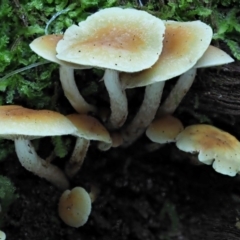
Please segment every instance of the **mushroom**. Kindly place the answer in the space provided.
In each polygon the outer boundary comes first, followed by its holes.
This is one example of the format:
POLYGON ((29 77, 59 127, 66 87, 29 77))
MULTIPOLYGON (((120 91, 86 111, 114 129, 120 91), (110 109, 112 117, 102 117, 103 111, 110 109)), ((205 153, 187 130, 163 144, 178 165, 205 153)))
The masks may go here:
POLYGON ((84 66, 66 62, 60 60, 56 58, 56 46, 59 41, 63 38, 63 35, 52 34, 54 35, 47 35, 36 38, 30 45, 31 49, 40 56, 52 62, 54 62, 60 65, 59 71, 61 84, 65 95, 75 110, 79 113, 95 112, 96 111, 95 107, 87 103, 82 96, 79 91, 75 81, 74 74, 74 69, 88 69, 89 67, 84 66))
POLYGON ((124 146, 128 146, 138 138, 145 130, 153 120, 159 106, 165 81, 177 76, 185 72, 196 64, 197 60, 202 56, 208 47, 212 38, 212 29, 204 23, 200 21, 185 22, 165 21, 165 35, 163 43, 163 50, 157 62, 150 68, 143 71, 131 74, 127 73, 124 73, 120 75, 121 82, 124 88, 129 88, 146 86, 146 88, 143 102, 138 112, 130 124, 123 129, 122 133, 124 141, 124 146))
POLYGON ((25 108, 21 106, 15 105, 8 105, 4 106, 0 106, 0 121, 2 126, 5 126, 0 129, 0 137, 6 139, 13 140, 15 144, 15 149, 19 160, 23 167, 37 175, 49 181, 61 189, 67 189, 69 184, 69 183, 64 173, 58 167, 51 164, 46 165, 44 160, 39 157, 36 152, 30 141, 30 140, 42 137, 48 136, 52 136, 72 134, 77 130, 74 126, 66 117, 59 113, 53 111, 45 110, 34 110, 25 108))
POLYGON ((5 240, 6 238, 6 234, 4 232, 0 230, 0 240, 5 240))
POLYGON ((166 115, 154 120, 149 126, 146 131, 146 134, 149 139, 154 142, 162 144, 173 142, 175 142, 178 135, 184 128, 180 120, 170 115, 166 115))
POLYGON ((90 196, 86 190, 81 187, 76 187, 71 190, 65 190, 60 199, 58 207, 58 212, 60 217, 63 221, 66 224, 72 227, 73 227, 77 228, 82 226, 86 223, 91 212, 92 205, 92 200, 90 196))
POLYGON ((110 118, 110 126, 115 129, 122 126, 127 116, 127 99, 124 90, 119 81, 119 71, 130 72, 137 72, 149 68, 157 61, 162 49, 162 42, 165 29, 163 22, 159 19, 147 13, 147 12, 134 9, 122 9, 118 7, 103 9, 90 16, 84 21, 80 22, 78 26, 74 25, 68 28, 64 34, 64 38, 57 43, 57 58, 64 61, 105 69, 105 73, 103 78, 110 98, 111 113, 110 118))
POLYGON ((199 153, 198 156, 199 161, 205 164, 209 165, 213 163, 212 165, 216 172, 226 175, 231 176, 235 176, 240 170, 240 143, 235 137, 228 133, 222 130, 210 125, 202 124, 197 124, 186 127, 177 137, 176 140, 176 146, 181 150, 186 152, 195 153, 199 153))
POLYGON ((71 114, 67 116, 67 117, 77 129, 78 130, 72 134, 77 137, 77 140, 72 154, 69 160, 66 165, 65 170, 66 174, 71 178, 74 177, 81 167, 85 158, 90 142, 90 140, 95 140, 103 142, 107 144, 111 144, 112 141, 108 131, 105 128, 98 120, 90 116, 82 114, 71 114))
POLYGON ((157 113, 157 115, 168 114, 172 114, 176 109, 190 88, 195 78, 196 74, 197 68, 201 68, 212 67, 230 63, 234 61, 234 59, 232 58, 226 53, 220 49, 216 47, 210 45, 206 51, 203 55, 197 62, 194 66, 194 67, 189 70, 182 75, 181 75, 176 84, 162 105, 159 109, 157 113))

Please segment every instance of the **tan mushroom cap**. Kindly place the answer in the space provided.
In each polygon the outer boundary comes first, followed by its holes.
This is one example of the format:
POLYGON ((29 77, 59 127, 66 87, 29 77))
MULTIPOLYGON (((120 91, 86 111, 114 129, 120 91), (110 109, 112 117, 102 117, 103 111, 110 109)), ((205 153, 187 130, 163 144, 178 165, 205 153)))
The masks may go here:
POLYGON ((184 128, 180 120, 170 115, 166 115, 154 120, 147 129, 146 132, 147 137, 152 141, 158 143, 162 144, 171 142, 175 142, 177 136, 184 128))
POLYGON ((56 50, 57 43, 63 38, 63 35, 61 34, 54 34, 50 35, 45 35, 37 38, 30 43, 30 48, 37 54, 45 59, 59 64, 59 65, 63 65, 71 67, 77 69, 84 69, 88 68, 88 67, 76 64, 70 63, 63 61, 59 60, 56 56, 57 53, 56 50))
POLYGON ((5 127, 0 129, 0 136, 8 139, 12 139, 18 135, 23 135, 28 136, 28 139, 31 139, 44 136, 51 136, 71 134, 77 131, 72 123, 63 115, 57 112, 52 111, 48 110, 34 110, 26 108, 16 105, 6 105, 4 106, 0 106, 0 117, 1 125, 5 127))
POLYGON ((69 114, 71 115, 67 115, 67 117, 74 125, 77 129, 77 132, 74 133, 75 136, 84 138, 89 140, 93 140, 102 141, 107 143, 111 143, 112 141, 109 133, 106 129, 98 120, 93 117, 83 114, 69 114))
POLYGON ((57 58, 69 62, 86 65, 128 72, 136 72, 150 67, 157 61, 162 49, 162 43, 165 27, 161 20, 147 13, 147 12, 134 9, 124 9, 115 7, 102 10, 90 16, 84 21, 80 22, 78 27, 76 24, 68 28, 64 34, 64 38, 57 45, 57 58))
POLYGON ((58 212, 61 219, 68 225, 72 227, 79 227, 85 224, 86 223, 91 212, 91 199, 89 195, 86 191, 86 190, 80 187, 76 187, 71 190, 72 191, 68 190, 64 191, 64 192, 60 198, 58 209, 58 212))
POLYGON ((209 165, 213 163, 213 168, 218 172, 227 175, 231 176, 235 176, 239 172, 240 166, 240 144, 238 140, 232 135, 213 126, 209 125, 201 124, 193 125, 186 128, 177 136, 176 143, 177 147, 181 150, 187 152, 195 153, 195 152, 199 153, 198 157, 199 161, 209 165))
POLYGON ((204 54, 210 43, 212 38, 212 31, 211 27, 200 21, 185 22, 165 21, 165 27, 166 27, 164 39, 162 52, 157 62, 150 68, 140 72, 130 74, 122 73, 120 77, 122 83, 125 88, 131 88, 143 86, 154 83, 154 82, 163 81, 167 80, 182 74, 194 66, 199 58, 204 54))
POLYGON ((210 67, 217 66, 234 62, 234 59, 227 54, 227 53, 220 49, 211 45, 210 45, 205 52, 201 58, 199 59, 194 67, 197 68, 210 67))
POLYGON ((29 46, 30 46, 31 49, 40 56, 50 61, 55 62, 60 64, 63 62, 56 58, 56 46, 59 41, 63 38, 63 35, 61 34, 54 34, 52 35, 45 35, 37 38, 32 41, 29 46))

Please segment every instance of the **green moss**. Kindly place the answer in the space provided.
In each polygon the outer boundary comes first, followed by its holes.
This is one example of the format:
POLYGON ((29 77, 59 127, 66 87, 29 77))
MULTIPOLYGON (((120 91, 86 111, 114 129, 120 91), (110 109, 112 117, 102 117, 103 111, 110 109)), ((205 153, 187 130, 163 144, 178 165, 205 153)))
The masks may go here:
MULTIPOLYGON (((102 0, 98 1, 86 0, 72 2, 65 0, 38 0, 28 1, 24 0, 20 2, 16 1, 11 2, 4 0, 1 3, 0 16, 2 21, 1 28, 0 49, 0 78, 18 69, 43 60, 33 53, 29 47, 29 43, 35 38, 45 34, 45 30, 49 33, 58 33, 62 32, 68 27, 74 23, 84 20, 87 16, 101 8, 110 7, 117 3, 115 0, 102 0), (51 22, 50 19, 61 10, 63 12, 51 22), (45 28, 48 23, 48 29, 45 28)), ((57 72, 58 66, 55 64, 47 64, 49 65, 40 66, 36 68, 27 70, 18 74, 14 74, 6 79, 0 79, 1 104, 8 103, 8 104, 21 103, 30 107, 39 108, 52 108, 51 101, 51 95, 49 91, 53 88, 53 73, 57 72)))
POLYGON ((216 28, 217 30, 213 38, 217 40, 221 40, 225 42, 227 44, 231 51, 233 55, 236 59, 240 60, 240 49, 239 45, 240 33, 240 18, 239 16, 240 10, 236 8, 233 8, 226 13, 222 13, 218 12, 215 13, 216 21, 216 28))
POLYGON ((52 141, 54 145, 54 152, 56 156, 62 158, 66 156, 69 151, 71 140, 67 138, 68 139, 58 136, 52 138, 52 141))
POLYGON ((9 208, 9 207, 17 197, 17 195, 15 192, 15 188, 11 182, 8 178, 0 175, 0 199, 1 203, 0 220, 0 227, 2 226, 3 222, 3 220, 4 216, 9 208))
POLYGON ((6 159, 6 158, 10 153, 14 152, 14 144, 13 146, 12 142, 8 141, 9 140, 0 139, 0 150, 1 148, 0 155, 0 162, 6 159))

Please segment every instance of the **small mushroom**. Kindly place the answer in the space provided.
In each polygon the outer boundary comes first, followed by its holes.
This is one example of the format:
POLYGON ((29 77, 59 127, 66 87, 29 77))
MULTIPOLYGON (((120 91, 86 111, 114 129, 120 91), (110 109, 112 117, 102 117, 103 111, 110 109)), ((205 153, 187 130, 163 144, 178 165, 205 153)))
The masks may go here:
POLYGON ((166 115, 154 120, 149 126, 146 131, 146 134, 149 139, 153 142, 160 143, 158 144, 163 144, 172 142, 176 142, 176 138, 179 134, 184 128, 180 120, 170 115, 166 115))
POLYGON ((6 234, 4 232, 0 230, 0 240, 5 240, 6 238, 6 234))
POLYGON ((127 108, 127 99, 124 90, 119 81, 119 72, 136 72, 151 67, 157 60, 162 50, 162 42, 165 29, 163 22, 159 19, 143 11, 132 9, 124 9, 117 7, 102 10, 90 16, 84 21, 80 22, 78 26, 74 25, 68 28, 64 34, 64 38, 57 43, 57 58, 64 61, 105 69, 104 80, 105 85, 109 94, 111 111, 110 120, 110 126, 114 129, 121 127, 125 121, 128 113, 127 108))
POLYGON ((72 227, 73 227, 77 228, 82 226, 86 223, 91 212, 92 205, 91 207, 92 202, 91 198, 87 191, 81 187, 76 187, 71 190, 67 190, 61 195, 58 207, 58 212, 60 217, 63 221, 66 224, 72 227))
POLYGON ((225 175, 231 176, 235 176, 240 170, 240 143, 235 137, 228 133, 211 125, 201 124, 196 125, 192 125, 187 127, 177 136, 176 141, 176 146, 181 150, 186 152, 195 153, 199 153, 198 156, 199 161, 203 163, 208 165, 213 164, 213 168, 218 172, 225 175))
POLYGON ((71 135, 73 135, 78 138, 77 139, 72 155, 66 165, 65 170, 66 174, 71 178, 73 178, 80 169, 84 161, 90 142, 90 140, 95 140, 103 142, 107 144, 111 144, 112 141, 108 131, 105 128, 98 120, 90 116, 82 114, 69 114, 71 115, 67 115, 67 117, 77 129, 78 130, 71 135))
POLYGON ((74 69, 88 69, 89 67, 84 66, 66 62, 60 60, 56 58, 56 48, 57 44, 63 37, 63 35, 52 34, 54 35, 47 35, 36 38, 30 45, 31 49, 40 56, 48 60, 56 63, 60 65, 59 71, 61 84, 65 95, 75 110, 79 113, 95 112, 96 111, 95 107, 87 103, 82 96, 79 91, 75 81, 74 74, 74 69))
POLYGON ((51 164, 45 164, 46 162, 38 156, 30 141, 30 140, 47 136, 55 136, 72 134, 77 131, 74 126, 66 117, 59 113, 47 110, 35 110, 29 109, 16 105, 7 105, 5 106, 0 106, 0 120, 2 127, 0 130, 0 137, 14 141, 17 155, 19 160, 23 167, 37 175, 49 181, 61 189, 67 189, 69 184, 69 183, 64 173, 58 167, 51 164))
POLYGON ((209 45, 212 38, 212 29, 204 23, 200 21, 185 22, 165 21, 165 35, 163 43, 163 50, 157 62, 150 68, 140 72, 130 74, 128 73, 122 73, 120 77, 123 87, 128 88, 146 86, 144 98, 139 110, 130 124, 123 129, 122 133, 124 141, 124 146, 127 146, 134 142, 145 130, 153 120, 159 106, 165 81, 177 76, 192 68, 197 61, 204 53, 209 45))

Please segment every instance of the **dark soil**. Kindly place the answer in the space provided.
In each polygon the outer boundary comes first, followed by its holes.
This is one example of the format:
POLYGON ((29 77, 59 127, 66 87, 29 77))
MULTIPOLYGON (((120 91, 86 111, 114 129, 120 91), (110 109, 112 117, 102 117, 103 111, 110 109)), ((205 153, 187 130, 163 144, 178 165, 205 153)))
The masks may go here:
MULTIPOLYGON (((88 155, 80 172, 71 182, 72 186, 84 186, 89 192, 92 186, 99 188, 100 192, 92 207, 92 212, 87 223, 82 227, 77 229, 66 226, 58 217, 57 209, 59 197, 63 193, 47 182, 33 175, 21 167, 15 155, 10 156, 7 160, 1 163, 1 174, 9 177, 16 186, 19 197, 12 205, 5 218, 5 224, 3 228, 7 235, 7 240, 96 240, 161 240, 235 240, 240 239, 240 229, 237 228, 240 217, 240 177, 232 178, 216 173, 211 166, 201 165, 196 165, 195 157, 179 151, 174 144, 165 145, 153 151, 151 142, 143 137, 127 149, 119 148, 104 152, 98 151, 94 143, 90 147, 88 155)), ((226 68, 219 73, 215 71, 207 71, 200 73, 192 89, 187 95, 176 114, 186 125, 203 121, 205 115, 211 120, 211 124, 230 132, 239 138, 240 134, 238 122, 239 106, 238 102, 233 102, 232 97, 237 98, 239 94, 238 90, 240 82, 237 78, 237 65, 235 64, 232 69, 226 68), (231 108, 225 105, 231 102, 231 108), (228 82, 231 77, 234 81, 228 82), (220 94, 225 98, 219 98, 220 94), (196 107, 196 97, 198 102, 196 107)), ((166 92, 172 87, 171 83, 166 86, 166 92)), ((53 163, 58 164, 58 159, 53 163)))

